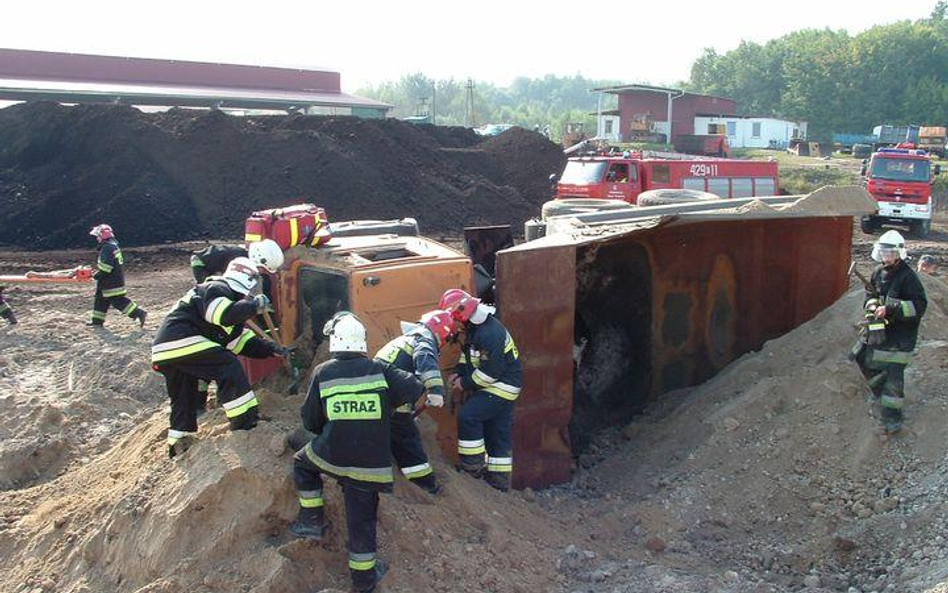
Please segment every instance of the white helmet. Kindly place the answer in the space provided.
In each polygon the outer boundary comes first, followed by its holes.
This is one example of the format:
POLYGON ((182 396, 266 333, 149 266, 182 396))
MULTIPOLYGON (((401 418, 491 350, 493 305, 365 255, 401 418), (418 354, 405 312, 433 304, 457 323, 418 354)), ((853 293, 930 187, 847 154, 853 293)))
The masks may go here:
POLYGON ((251 259, 244 257, 239 257, 232 260, 228 265, 226 270, 223 275, 223 278, 232 289, 241 294, 246 295, 250 293, 257 284, 259 276, 256 265, 251 259))
POLYGON ((872 259, 878 262, 883 262, 882 254, 886 251, 895 251, 899 259, 906 260, 908 253, 905 244, 905 240, 899 232, 894 230, 890 230, 881 235, 873 247, 871 255, 872 259))
POLYGON ((265 268, 271 273, 275 273, 284 264, 284 255, 282 250, 276 242, 270 239, 265 239, 261 241, 250 243, 248 250, 249 258, 254 261, 256 265, 265 268))
POLYGON ((348 311, 339 311, 323 326, 323 334, 330 338, 329 349, 331 353, 340 352, 367 352, 366 333, 365 327, 354 314, 348 311))

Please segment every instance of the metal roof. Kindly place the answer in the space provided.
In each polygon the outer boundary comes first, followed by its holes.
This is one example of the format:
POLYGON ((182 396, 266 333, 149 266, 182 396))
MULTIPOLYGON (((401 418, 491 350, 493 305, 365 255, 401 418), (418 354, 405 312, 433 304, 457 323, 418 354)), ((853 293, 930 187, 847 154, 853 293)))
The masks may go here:
POLYGON ((0 48, 0 99, 16 101, 31 100, 52 100, 71 103, 92 102, 110 102, 157 106, 222 107, 252 109, 294 109, 319 106, 336 107, 360 107, 386 111, 391 108, 389 104, 341 92, 339 72, 321 69, 307 69, 109 56, 7 49, 0 48))
POLYGON ((677 94, 681 96, 698 96, 714 98, 732 102, 737 102, 733 99, 719 96, 700 93, 694 93, 680 89, 640 84, 632 84, 630 85, 622 85, 607 87, 593 88, 590 92, 600 92, 612 94, 624 94, 638 91, 643 92, 670 93, 677 94))

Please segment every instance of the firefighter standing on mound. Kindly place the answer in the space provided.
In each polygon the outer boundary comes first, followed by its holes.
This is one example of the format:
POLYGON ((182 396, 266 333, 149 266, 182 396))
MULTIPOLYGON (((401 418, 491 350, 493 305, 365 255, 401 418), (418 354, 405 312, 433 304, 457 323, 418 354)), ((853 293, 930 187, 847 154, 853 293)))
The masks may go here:
MULTIPOLYGON (((444 384, 439 364, 440 348, 455 331, 453 318, 449 312, 437 310, 422 315, 420 322, 403 335, 397 337, 381 348, 374 358, 394 365, 401 370, 415 374, 424 384, 427 393, 426 406, 441 407, 444 403, 444 384)), ((432 494, 437 494, 440 489, 423 446, 420 433, 415 423, 413 405, 407 404, 396 409, 391 420, 392 452, 397 465, 408 480, 432 494)))
POLYGON ((254 358, 265 358, 276 355, 289 355, 289 350, 255 336, 251 330, 243 327, 244 322, 269 307, 269 300, 265 295, 249 296, 258 282, 259 274, 253 261, 247 258, 237 258, 231 262, 222 277, 212 278, 190 290, 181 298, 159 327, 151 349, 154 369, 164 375, 171 404, 170 427, 167 440, 170 458, 183 452, 192 444, 197 427, 198 380, 216 381, 218 386, 217 397, 229 421, 231 430, 248 430, 256 426, 258 419, 258 401, 237 358, 238 354, 254 358))
POLYGON ((367 357, 366 330, 356 316, 346 310, 338 313, 324 325, 323 334, 328 336, 331 358, 315 367, 307 398, 301 411, 304 428, 318 434, 294 455, 294 480, 300 503, 299 517, 289 528, 298 537, 320 540, 329 526, 325 518, 322 474, 335 478, 341 485, 345 502, 350 573, 355 591, 373 592, 386 569, 385 563, 376 557, 376 535, 379 492, 392 492, 393 484, 390 420, 393 409, 415 402, 424 390, 423 384, 413 375, 384 362, 367 357))
MULTIPOLYGON (((282 250, 276 242, 270 239, 265 239, 250 244, 248 248, 240 246, 220 246, 212 245, 193 253, 191 257, 191 269, 196 283, 200 284, 211 278, 217 277, 224 273, 230 262, 239 257, 251 259, 258 268, 262 268, 271 273, 276 273, 284 262, 284 255, 282 250)), ((207 408, 208 392, 208 381, 198 380, 198 414, 202 414, 207 408)), ((266 285, 263 293, 268 294, 266 285)))
POLYGON ((891 230, 883 234, 873 247, 871 257, 880 264, 872 273, 864 305, 869 323, 862 338, 853 351, 856 360, 869 382, 873 395, 881 405, 883 426, 886 432, 897 432, 902 427, 904 400, 904 374, 916 345, 920 321, 927 307, 927 299, 924 288, 915 272, 905 261, 907 254, 904 238, 897 231, 891 230))
POLYGON ((494 315, 492 309, 462 290, 450 289, 442 296, 440 308, 451 312, 456 321, 464 325, 465 337, 460 363, 451 379, 452 388, 456 391, 471 392, 460 408, 458 416, 458 447, 461 469, 477 477, 485 475, 487 482, 496 489, 506 491, 510 487, 512 468, 512 450, 511 433, 515 403, 522 387, 522 369, 517 348, 508 331, 494 315), (484 459, 487 454, 486 474, 484 459))
POLYGON ((123 274, 124 257, 121 249, 114 236, 113 229, 107 224, 101 224, 92 228, 90 234, 98 240, 98 256, 93 277, 96 281, 96 289, 91 318, 87 325, 102 327, 104 324, 109 306, 138 321, 143 328, 148 313, 127 297, 123 274))

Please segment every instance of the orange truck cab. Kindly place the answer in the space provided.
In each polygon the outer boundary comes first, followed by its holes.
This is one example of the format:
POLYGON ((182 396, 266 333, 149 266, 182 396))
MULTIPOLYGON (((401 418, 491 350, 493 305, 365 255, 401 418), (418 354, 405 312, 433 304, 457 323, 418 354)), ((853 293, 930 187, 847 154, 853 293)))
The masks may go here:
POLYGON ((861 217, 861 229, 867 233, 875 232, 882 224, 908 225, 917 236, 926 236, 931 229, 932 211, 931 187, 935 176, 940 173, 940 165, 932 165, 930 156, 926 151, 906 148, 881 148, 865 161, 862 169, 863 183, 878 205, 877 214, 861 217))
POLYGON ((640 193, 655 189, 691 189, 709 192, 724 198, 778 195, 779 191, 777 162, 691 157, 676 155, 657 157, 646 157, 637 152, 627 156, 587 156, 570 158, 556 184, 556 199, 590 198, 623 200, 635 204, 640 193))
MULTIPOLYGON (((274 318, 284 342, 293 345, 306 354, 311 368, 329 355, 323 342, 322 327, 338 310, 349 310, 356 314, 367 329, 368 355, 372 356, 390 340, 403 333, 402 322, 416 322, 423 313, 437 308, 442 295, 448 288, 459 288, 475 293, 472 262, 467 256, 445 245, 423 237, 377 234, 364 236, 333 237, 320 247, 297 246, 285 251, 285 263, 279 271, 269 277, 270 294, 275 312, 274 318)), ((429 411, 438 423, 438 440, 447 455, 456 453, 456 423, 449 408, 429 411)), ((280 370, 282 363, 280 358, 256 360, 241 357, 251 383, 255 383, 280 370)), ((441 352, 442 368, 447 371, 456 365, 459 357, 459 347, 449 344, 441 352)))

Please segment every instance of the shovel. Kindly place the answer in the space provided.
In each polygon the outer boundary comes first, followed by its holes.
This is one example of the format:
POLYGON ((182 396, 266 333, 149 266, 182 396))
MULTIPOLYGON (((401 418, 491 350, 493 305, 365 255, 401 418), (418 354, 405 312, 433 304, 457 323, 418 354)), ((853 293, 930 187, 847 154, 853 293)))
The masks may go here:
MULTIPOLYGON (((248 319, 245 323, 257 336, 266 341, 282 346, 282 344, 277 340, 279 335, 268 312, 264 312, 264 317, 270 331, 270 335, 266 332, 255 322, 248 319), (277 335, 277 339, 273 338, 277 335)), ((289 359, 284 359, 292 378, 288 391, 290 395, 295 395, 299 392, 300 378, 299 368, 292 364, 289 359)))

